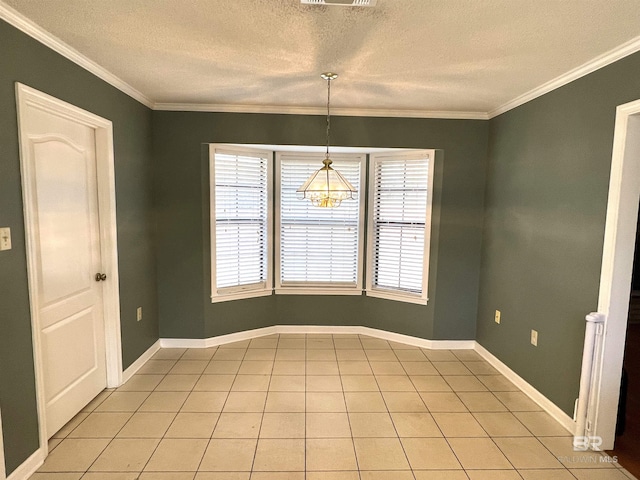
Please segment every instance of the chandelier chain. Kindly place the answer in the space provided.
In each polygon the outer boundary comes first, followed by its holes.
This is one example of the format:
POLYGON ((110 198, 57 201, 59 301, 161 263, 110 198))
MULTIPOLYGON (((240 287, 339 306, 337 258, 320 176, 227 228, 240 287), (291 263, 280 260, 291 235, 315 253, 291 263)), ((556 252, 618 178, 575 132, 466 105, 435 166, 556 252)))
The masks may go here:
POLYGON ((326 146, 326 159, 329 159, 330 134, 330 97, 331 81, 331 77, 327 78, 328 88, 327 103, 326 134, 327 145, 326 146))

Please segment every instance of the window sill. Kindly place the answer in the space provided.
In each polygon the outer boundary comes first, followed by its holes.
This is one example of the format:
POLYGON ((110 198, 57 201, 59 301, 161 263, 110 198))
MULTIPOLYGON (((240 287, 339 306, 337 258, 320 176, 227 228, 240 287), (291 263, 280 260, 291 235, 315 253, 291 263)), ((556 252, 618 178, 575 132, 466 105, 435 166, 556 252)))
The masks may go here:
POLYGON ((211 303, 216 303, 235 300, 246 299, 258 297, 269 296, 273 293, 271 289, 265 290, 241 291, 227 294, 223 294, 211 297, 211 303))
POLYGON ((362 290, 354 288, 349 289, 343 288, 330 288, 322 287, 324 288, 304 287, 282 287, 274 289, 276 294, 293 295, 352 295, 350 296, 362 295, 362 290))
POLYGON ((390 300, 423 305, 427 305, 428 299, 419 296, 415 296, 394 292, 392 291, 376 290, 370 289, 372 290, 366 290, 366 296, 390 300))

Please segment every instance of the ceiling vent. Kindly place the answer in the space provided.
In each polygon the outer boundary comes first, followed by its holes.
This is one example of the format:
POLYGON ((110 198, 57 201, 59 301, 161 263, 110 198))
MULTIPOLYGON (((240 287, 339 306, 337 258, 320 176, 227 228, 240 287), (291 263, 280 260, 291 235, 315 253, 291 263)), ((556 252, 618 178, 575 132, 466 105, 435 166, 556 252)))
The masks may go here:
POLYGON ((354 7, 371 7, 376 6, 377 0, 300 0, 302 4, 323 5, 353 6, 354 7))

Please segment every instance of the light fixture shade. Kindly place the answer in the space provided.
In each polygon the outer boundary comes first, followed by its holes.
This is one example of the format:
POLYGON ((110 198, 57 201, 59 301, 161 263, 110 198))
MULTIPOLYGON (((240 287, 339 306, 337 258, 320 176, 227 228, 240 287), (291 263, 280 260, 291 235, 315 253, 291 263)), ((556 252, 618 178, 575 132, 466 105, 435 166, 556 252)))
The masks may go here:
POLYGON ((339 206, 342 201, 348 199, 354 199, 357 191, 348 180, 330 166, 332 162, 328 157, 323 162, 324 166, 312 174, 302 186, 296 191, 302 195, 302 199, 309 199, 314 206, 331 208, 339 206))

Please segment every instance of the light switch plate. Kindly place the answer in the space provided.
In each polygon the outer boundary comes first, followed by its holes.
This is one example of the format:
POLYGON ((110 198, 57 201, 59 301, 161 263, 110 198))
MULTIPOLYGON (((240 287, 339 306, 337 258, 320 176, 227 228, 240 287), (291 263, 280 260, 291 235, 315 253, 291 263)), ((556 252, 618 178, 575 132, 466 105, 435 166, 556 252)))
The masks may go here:
POLYGON ((531 344, 535 346, 539 345, 538 344, 538 332, 535 330, 531 330, 531 344))
POLYGON ((6 250, 10 250, 12 248, 11 241, 11 235, 10 228, 8 227, 4 227, 0 228, 0 251, 6 250))
POLYGON ((141 321, 142 319, 142 307, 138 307, 136 311, 137 317, 137 321, 141 321))
POLYGON ((495 323, 500 324, 501 322, 501 311, 499 310, 495 310, 495 323))

